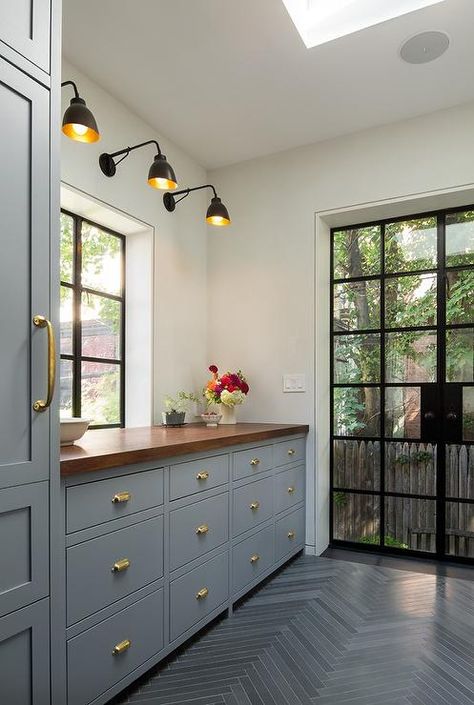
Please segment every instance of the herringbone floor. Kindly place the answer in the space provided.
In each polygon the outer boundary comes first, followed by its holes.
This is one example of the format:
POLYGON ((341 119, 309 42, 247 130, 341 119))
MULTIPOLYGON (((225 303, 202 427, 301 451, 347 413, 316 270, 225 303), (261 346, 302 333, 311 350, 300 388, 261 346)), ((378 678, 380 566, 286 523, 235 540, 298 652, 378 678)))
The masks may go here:
POLYGON ((159 669, 152 672, 117 702, 142 705, 474 705, 474 582, 323 558, 299 557, 241 605, 232 618, 218 622, 159 669))

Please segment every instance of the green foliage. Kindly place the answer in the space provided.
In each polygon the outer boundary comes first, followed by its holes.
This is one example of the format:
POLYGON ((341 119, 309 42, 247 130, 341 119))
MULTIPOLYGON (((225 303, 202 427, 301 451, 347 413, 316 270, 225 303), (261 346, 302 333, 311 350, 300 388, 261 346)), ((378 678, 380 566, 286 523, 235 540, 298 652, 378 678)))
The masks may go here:
POLYGON ((400 465, 408 465, 412 462, 419 463, 427 463, 433 461, 433 454, 427 451, 419 450, 411 455, 407 454, 401 454, 395 458, 395 462, 400 465))
POLYGON ((198 397, 193 393, 188 393, 184 391, 179 391, 174 398, 168 395, 164 399, 164 405, 167 412, 173 412, 182 413, 187 411, 189 407, 192 402, 199 402, 198 397))
MULTIPOLYGON (((409 549, 409 546, 390 535, 386 535, 384 541, 384 546, 405 549, 409 549)), ((379 534, 372 534, 374 535, 364 536, 358 539, 358 542, 365 544, 374 545, 380 545, 381 540, 379 534)))
POLYGON ((340 492, 334 492, 333 496, 334 504, 339 507, 343 507, 347 506, 349 501, 348 496, 346 493, 340 492))

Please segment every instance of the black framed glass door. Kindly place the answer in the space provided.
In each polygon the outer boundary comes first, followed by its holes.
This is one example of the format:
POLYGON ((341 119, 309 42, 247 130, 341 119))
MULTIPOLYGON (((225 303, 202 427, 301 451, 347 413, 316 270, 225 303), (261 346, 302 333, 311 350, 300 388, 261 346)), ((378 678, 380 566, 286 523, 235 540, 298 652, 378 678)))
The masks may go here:
POLYGON ((375 550, 471 560, 474 556, 474 207, 335 229, 331 231, 331 432, 331 543, 375 550))

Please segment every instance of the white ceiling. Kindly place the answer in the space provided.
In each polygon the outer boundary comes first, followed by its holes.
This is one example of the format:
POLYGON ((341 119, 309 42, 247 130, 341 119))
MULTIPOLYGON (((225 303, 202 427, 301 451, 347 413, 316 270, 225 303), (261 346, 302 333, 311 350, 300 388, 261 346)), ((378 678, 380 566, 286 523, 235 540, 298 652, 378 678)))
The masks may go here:
POLYGON ((64 14, 63 44, 66 58, 149 123, 196 158, 202 165, 211 168, 233 163, 430 112, 474 100, 474 0, 449 0, 311 49, 305 47, 281 0, 67 0, 63 0, 64 14), (402 42, 417 32, 435 29, 446 31, 452 40, 449 52, 433 63, 415 66, 402 62, 397 53, 402 42))

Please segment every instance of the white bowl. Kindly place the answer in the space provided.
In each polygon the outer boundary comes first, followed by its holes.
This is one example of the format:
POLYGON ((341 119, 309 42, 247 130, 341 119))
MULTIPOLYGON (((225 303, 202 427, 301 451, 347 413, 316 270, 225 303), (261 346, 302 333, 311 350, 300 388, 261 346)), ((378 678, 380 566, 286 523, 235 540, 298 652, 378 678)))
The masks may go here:
POLYGON ((213 428, 217 427, 222 417, 222 414, 209 412, 201 414, 201 417, 205 423, 207 427, 213 428))
POLYGON ((74 418, 60 418, 60 446, 66 446, 71 445, 82 437, 87 430, 90 423, 90 420, 82 418, 72 417, 74 418))

